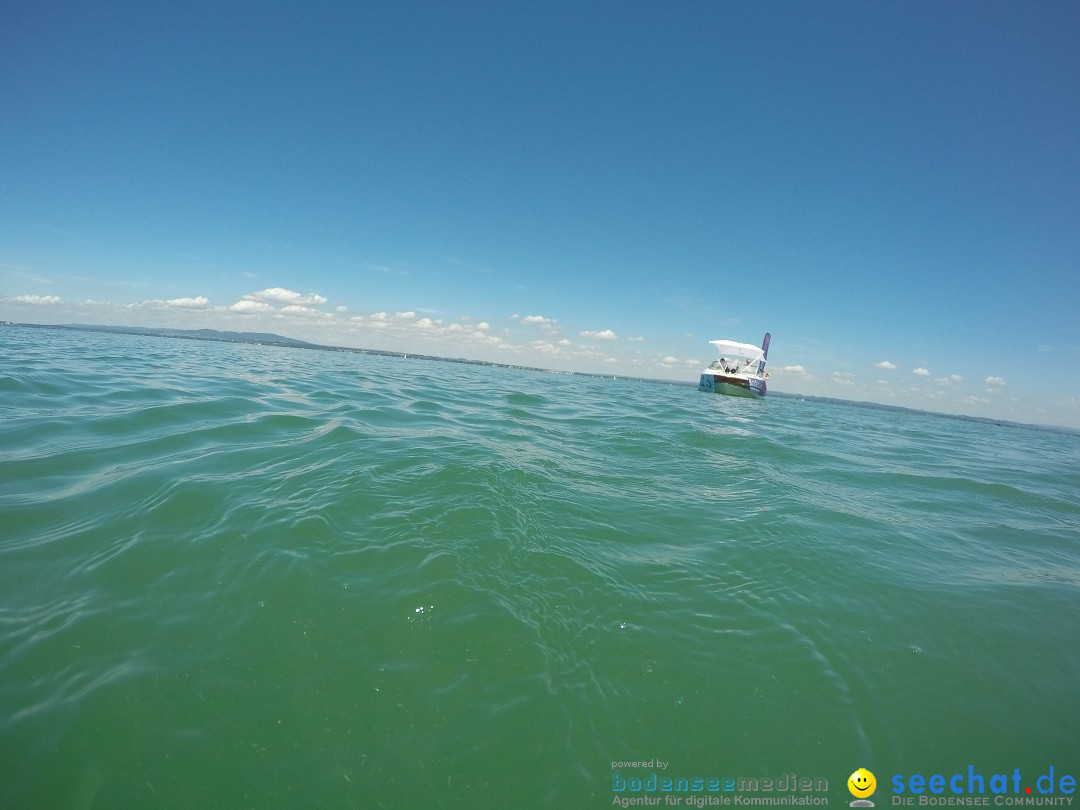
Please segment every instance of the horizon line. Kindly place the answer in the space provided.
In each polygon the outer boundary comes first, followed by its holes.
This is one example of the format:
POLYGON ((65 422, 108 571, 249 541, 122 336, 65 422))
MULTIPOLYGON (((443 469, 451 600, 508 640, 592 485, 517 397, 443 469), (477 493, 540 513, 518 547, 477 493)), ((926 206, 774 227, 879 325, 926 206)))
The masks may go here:
MULTIPOLYGON (((0 321, 0 326, 5 326, 84 331, 228 343, 243 343, 311 350, 334 351, 411 359, 418 359, 586 377, 693 387, 697 387, 693 381, 674 380, 555 369, 517 364, 389 350, 360 348, 316 343, 266 332, 241 332, 208 328, 194 329, 86 324, 42 324, 26 322, 0 321)), ((1080 429, 1060 425, 1018 422, 1004 419, 922 409, 863 400, 851 400, 835 397, 770 390, 769 395, 785 399, 821 402, 882 410, 894 411, 990 424, 1002 427, 1028 428, 1080 436, 1080 429)))

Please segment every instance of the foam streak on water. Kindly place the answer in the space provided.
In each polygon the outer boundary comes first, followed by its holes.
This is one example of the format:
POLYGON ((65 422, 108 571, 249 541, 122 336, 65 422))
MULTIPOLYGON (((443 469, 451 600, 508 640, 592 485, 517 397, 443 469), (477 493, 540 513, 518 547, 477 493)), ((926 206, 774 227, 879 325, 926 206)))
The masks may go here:
POLYGON ((778 398, 757 402, 706 395, 688 387, 320 351, 9 327, 0 331, 0 708, 0 805, 16 807, 501 807, 610 806, 612 760, 662 758, 680 775, 771 776, 792 772, 835 779, 839 804, 847 774, 862 764, 886 774, 967 766, 1041 772, 1054 761, 1074 768, 1080 714, 1080 653, 1072 640, 1080 617, 1080 438, 1070 434, 778 398))

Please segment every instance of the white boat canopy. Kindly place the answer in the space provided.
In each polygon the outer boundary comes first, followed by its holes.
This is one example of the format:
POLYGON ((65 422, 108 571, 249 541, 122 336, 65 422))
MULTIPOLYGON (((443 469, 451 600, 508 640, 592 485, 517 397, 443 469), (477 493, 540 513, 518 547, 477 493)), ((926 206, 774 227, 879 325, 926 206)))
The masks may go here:
POLYGON ((722 356, 733 356, 747 358, 757 359, 761 357, 763 352, 760 347, 749 344, 726 340, 714 340, 709 342, 716 347, 722 356))

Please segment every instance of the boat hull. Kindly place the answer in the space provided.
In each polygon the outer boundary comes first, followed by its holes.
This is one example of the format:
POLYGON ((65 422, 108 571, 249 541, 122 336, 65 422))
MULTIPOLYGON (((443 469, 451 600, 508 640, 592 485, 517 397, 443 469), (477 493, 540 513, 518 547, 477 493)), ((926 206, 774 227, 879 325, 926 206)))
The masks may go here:
POLYGON ((762 398, 766 396, 767 388, 765 380, 758 377, 749 377, 705 372, 700 375, 699 390, 731 396, 736 396, 752 398, 762 398))

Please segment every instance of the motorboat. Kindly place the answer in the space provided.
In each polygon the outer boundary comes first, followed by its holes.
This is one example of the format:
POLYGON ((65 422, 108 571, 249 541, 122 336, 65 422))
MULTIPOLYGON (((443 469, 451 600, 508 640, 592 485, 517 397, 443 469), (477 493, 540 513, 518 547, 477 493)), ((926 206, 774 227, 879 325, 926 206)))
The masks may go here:
POLYGON ((765 371, 771 334, 766 332, 760 348, 755 345, 728 340, 714 340, 709 342, 716 347, 720 356, 701 372, 699 383, 699 390, 728 395, 759 398, 765 397, 767 392, 767 381, 770 375, 765 371))

